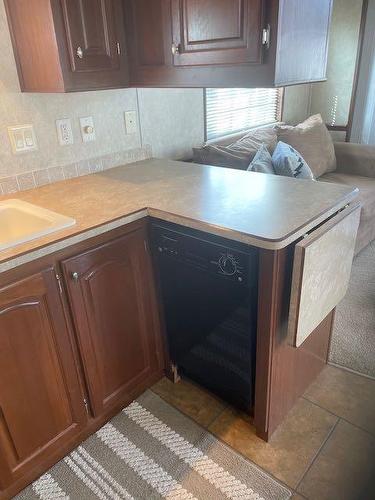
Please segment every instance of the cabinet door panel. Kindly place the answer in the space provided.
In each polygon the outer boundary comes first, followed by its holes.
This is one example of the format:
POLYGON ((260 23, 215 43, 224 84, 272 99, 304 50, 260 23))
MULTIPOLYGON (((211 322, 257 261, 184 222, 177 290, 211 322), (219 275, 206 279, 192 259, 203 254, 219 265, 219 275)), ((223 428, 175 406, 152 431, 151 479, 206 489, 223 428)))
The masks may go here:
POLYGON ((0 446, 4 460, 2 466, 9 481, 18 477, 42 455, 57 447, 77 431, 86 418, 71 348, 53 268, 7 287, 0 289, 0 446))
POLYGON ((68 286, 90 397, 91 406, 95 416, 100 415, 109 407, 124 399, 139 384, 156 369, 159 365, 149 290, 152 286, 144 243, 146 237, 142 229, 115 241, 63 262, 64 271, 68 286), (72 273, 77 273, 78 277, 74 281, 72 273))
POLYGON ((263 11, 262 0, 172 0, 173 41, 178 48, 178 53, 174 55, 174 65, 235 64, 240 63, 260 63, 262 50, 261 39, 263 11))
POLYGON ((72 69, 74 71, 97 71, 109 69, 118 69, 120 65, 119 58, 117 51, 117 42, 113 0, 63 0, 63 10, 72 69))

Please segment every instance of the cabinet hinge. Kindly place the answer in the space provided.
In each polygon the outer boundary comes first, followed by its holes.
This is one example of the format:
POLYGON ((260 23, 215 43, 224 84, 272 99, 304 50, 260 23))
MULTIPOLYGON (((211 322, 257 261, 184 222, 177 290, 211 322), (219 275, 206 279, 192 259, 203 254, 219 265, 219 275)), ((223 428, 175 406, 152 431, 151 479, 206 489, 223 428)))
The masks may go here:
POLYGON ((262 31, 262 45, 263 45, 268 49, 270 45, 270 25, 268 24, 262 31))
POLYGON ((116 49, 119 56, 121 53, 121 47, 120 42, 116 42, 116 49))
POLYGON ((56 278, 58 285, 60 294, 62 295, 63 294, 63 290, 62 286, 61 279, 60 275, 56 273, 56 278))
POLYGON ((84 398, 83 400, 85 408, 87 415, 89 415, 89 408, 87 400, 84 398))

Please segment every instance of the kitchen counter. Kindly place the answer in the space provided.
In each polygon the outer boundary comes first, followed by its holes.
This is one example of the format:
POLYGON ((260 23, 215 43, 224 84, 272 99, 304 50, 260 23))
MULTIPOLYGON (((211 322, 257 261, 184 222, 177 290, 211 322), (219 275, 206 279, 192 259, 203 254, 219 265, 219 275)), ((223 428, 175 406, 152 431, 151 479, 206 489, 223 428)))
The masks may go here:
POLYGON ((86 176, 60 182, 35 189, 1 197, 0 200, 14 198, 23 200, 73 218, 77 221, 74 226, 0 252, 0 273, 19 265, 142 217, 149 215, 263 248, 275 250, 286 247, 350 202, 357 196, 358 189, 346 186, 295 179, 167 160, 151 159, 86 176))

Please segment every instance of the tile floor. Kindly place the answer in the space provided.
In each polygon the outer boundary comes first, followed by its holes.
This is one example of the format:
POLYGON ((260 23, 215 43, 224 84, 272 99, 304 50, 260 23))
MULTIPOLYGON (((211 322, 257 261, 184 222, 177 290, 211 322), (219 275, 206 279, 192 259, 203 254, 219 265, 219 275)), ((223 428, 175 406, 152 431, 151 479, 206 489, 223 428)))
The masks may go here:
POLYGON ((164 378, 152 388, 154 392, 207 429, 217 437, 254 462, 291 488, 295 492, 292 500, 368 500, 375 499, 375 381, 332 366, 328 365, 291 411, 282 425, 277 429, 270 442, 266 443, 257 437, 249 417, 227 405, 206 391, 191 383, 183 380, 176 385, 164 378))

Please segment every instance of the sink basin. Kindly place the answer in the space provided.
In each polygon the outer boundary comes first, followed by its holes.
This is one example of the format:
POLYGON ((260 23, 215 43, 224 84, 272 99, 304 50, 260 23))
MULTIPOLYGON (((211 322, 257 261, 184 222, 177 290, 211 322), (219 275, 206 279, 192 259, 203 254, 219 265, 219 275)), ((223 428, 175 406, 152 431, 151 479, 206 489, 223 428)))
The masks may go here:
POLYGON ((71 218, 20 200, 10 199, 0 203, 0 251, 54 232, 71 226, 75 224, 75 220, 71 218))

